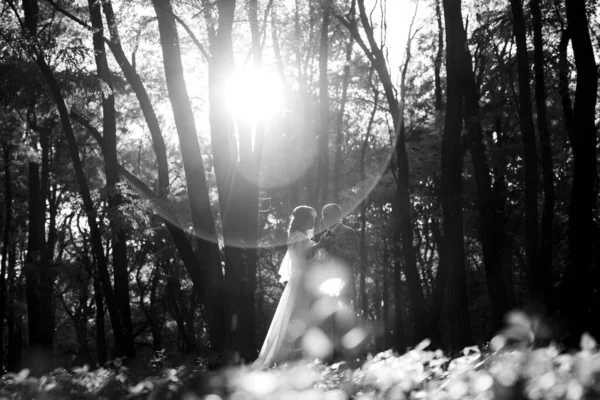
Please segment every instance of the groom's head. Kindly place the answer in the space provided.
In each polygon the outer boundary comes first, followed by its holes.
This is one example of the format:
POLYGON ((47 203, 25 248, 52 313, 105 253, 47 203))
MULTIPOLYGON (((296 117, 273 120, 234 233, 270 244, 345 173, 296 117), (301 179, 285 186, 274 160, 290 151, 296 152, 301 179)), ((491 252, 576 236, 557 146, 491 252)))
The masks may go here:
POLYGON ((322 218, 325 225, 328 229, 332 227, 341 221, 342 217, 342 211, 340 206, 336 204, 332 203, 324 206, 322 210, 322 218))

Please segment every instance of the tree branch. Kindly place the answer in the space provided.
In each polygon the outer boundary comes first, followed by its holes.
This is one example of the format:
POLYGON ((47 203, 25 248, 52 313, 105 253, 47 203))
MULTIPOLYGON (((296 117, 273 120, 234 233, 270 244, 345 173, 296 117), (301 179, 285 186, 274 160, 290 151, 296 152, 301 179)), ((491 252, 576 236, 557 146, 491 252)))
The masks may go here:
POLYGON ((86 30, 93 31, 92 27, 82 20, 62 7, 52 0, 44 0, 48 3, 56 10, 63 14, 86 29, 86 30))
MULTIPOLYGON (((178 225, 177 220, 174 216, 172 216, 169 210, 170 203, 157 195, 142 181, 120 164, 118 166, 119 172, 132 188, 136 190, 138 194, 150 201, 162 218, 163 218, 176 225, 178 225)), ((104 147, 104 140, 101 133, 96 129, 86 117, 71 109, 70 117, 87 130, 95 139, 102 148, 104 147)))
POLYGON ((173 12, 161 6, 162 11, 172 16, 184 29, 188 34, 196 46, 202 54, 207 62, 209 61, 211 57, 204 47, 197 38, 193 32, 185 22, 178 16, 173 12))

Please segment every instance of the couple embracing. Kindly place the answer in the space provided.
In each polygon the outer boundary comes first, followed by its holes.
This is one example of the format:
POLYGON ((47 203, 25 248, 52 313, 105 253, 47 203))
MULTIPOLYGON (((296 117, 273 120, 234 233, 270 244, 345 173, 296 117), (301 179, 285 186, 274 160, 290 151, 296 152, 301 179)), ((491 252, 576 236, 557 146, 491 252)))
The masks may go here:
POLYGON ((279 270, 280 282, 287 282, 259 355, 253 365, 262 368, 316 355, 309 350, 316 333, 319 338, 327 337, 331 352, 320 353, 336 356, 335 350, 340 346, 339 337, 347 330, 352 328, 352 305, 355 294, 353 267, 357 258, 357 239, 353 229, 343 224, 341 208, 336 204, 327 204, 322 211, 323 223, 327 229, 321 236, 318 242, 313 241, 313 234, 317 213, 312 207, 300 206, 294 209, 288 231, 287 250, 279 270))

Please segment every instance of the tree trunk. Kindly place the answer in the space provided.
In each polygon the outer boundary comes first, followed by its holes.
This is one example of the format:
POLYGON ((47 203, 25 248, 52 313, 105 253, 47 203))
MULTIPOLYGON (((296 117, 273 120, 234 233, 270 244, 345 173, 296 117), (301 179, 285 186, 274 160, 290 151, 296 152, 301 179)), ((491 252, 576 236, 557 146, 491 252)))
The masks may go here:
MULTIPOLYGON (((395 148, 397 161, 398 176, 396 197, 392 203, 393 213, 397 221, 394 235, 396 248, 395 257, 395 266, 403 265, 398 258, 404 257, 404 270, 408 286, 411 315, 414 322, 416 338, 422 338, 426 336, 427 321, 421 284, 416 262, 416 256, 413 241, 413 227, 410 214, 411 204, 409 185, 409 167, 399 101, 396 95, 384 54, 375 39, 375 34, 365 7, 364 0, 358 0, 360 20, 367 39, 367 43, 363 40, 356 23, 339 17, 340 22, 346 27, 362 49, 376 71, 382 84, 392 119, 395 132, 396 144, 395 148)), ((400 282, 396 281, 398 291, 400 282)), ((404 347, 404 342, 397 345, 404 347)), ((398 310, 402 305, 396 304, 398 310)), ((403 339, 398 335, 397 340, 403 339)), ((399 301, 399 295, 395 301, 399 301)))
POLYGON ((93 29, 93 39, 94 53, 98 77, 100 82, 102 96, 103 124, 103 139, 104 143, 102 147, 106 179, 107 199, 112 241, 112 258, 114 274, 114 291, 117 304, 123 324, 124 344, 124 355, 131 358, 135 355, 129 293, 129 276, 127 262, 127 250, 126 245, 127 239, 119 207, 123 201, 118 187, 119 177, 117 151, 115 99, 111 73, 108 66, 103 38, 104 34, 100 0, 88 0, 90 19, 93 29))
POLYGON ((328 36, 330 15, 330 11, 324 2, 322 9, 323 15, 320 34, 319 59, 319 126, 318 135, 319 151, 318 166, 318 185, 319 191, 318 204, 321 206, 326 204, 328 198, 329 172, 329 109, 328 78, 327 72, 328 64, 328 53, 329 49, 328 36))
POLYGON ((443 100, 441 78, 441 70, 443 61, 444 51, 444 33, 442 19, 442 12, 440 4, 440 0, 436 0, 435 7, 436 16, 438 28, 438 46, 434 64, 435 90, 435 110, 439 112, 443 110, 443 100))
POLYGON ((56 104, 59 112, 64 133, 66 137, 76 179, 82 198, 86 215, 90 229, 93 250, 98 264, 98 268, 102 283, 102 287, 106 297, 109 314, 117 348, 117 354, 126 354, 127 347, 122 329, 123 324, 121 318, 112 288, 108 266, 103 247, 101 234, 98 226, 96 213, 81 161, 79 158, 78 147, 69 117, 65 102, 59 87, 49 66, 41 56, 37 55, 36 61, 49 87, 56 104))
POLYGON ((382 306, 383 322, 383 349, 387 349, 390 345, 391 341, 390 334, 391 330, 389 318, 389 306, 390 302, 389 283, 390 278, 388 274, 389 267, 388 263, 391 259, 388 245, 384 242, 384 248, 383 277, 383 287, 382 292, 383 302, 382 306))
MULTIPOLYGON (((14 307, 12 296, 7 296, 8 290, 12 286, 10 281, 7 277, 8 271, 8 257, 9 249, 12 244, 11 236, 12 226, 12 193, 11 170, 11 147, 9 143, 5 143, 3 147, 4 181, 4 219, 2 249, 0 272, 0 349, 4 349, 4 321, 7 308, 10 309, 14 307)), ((0 371, 3 370, 4 364, 2 355, 0 355, 0 371)), ((12 324, 7 315, 6 319, 9 326, 9 337, 12 324)))
MULTIPOLYGON (((368 195, 367 194, 361 203, 360 221, 361 225, 360 238, 360 275, 359 288, 360 308, 365 319, 368 315, 368 301, 366 288, 367 262, 367 250, 366 241, 367 217, 368 195)), ((379 91, 374 87, 374 96, 373 107, 367 127, 364 140, 361 147, 360 172, 361 183, 366 186, 366 156, 370 141, 375 116, 378 108, 379 91)), ((369 80, 371 77, 371 73, 369 73, 369 80)))
MULTIPOLYGON (((237 139, 233 115, 227 111, 227 98, 224 90, 235 69, 232 39, 232 27, 236 0, 227 0, 218 2, 218 30, 210 41, 211 57, 209 63, 209 97, 212 153, 219 198, 225 248, 225 278, 227 333, 225 359, 230 362, 253 359, 256 354, 254 304, 256 275, 258 235, 258 182, 264 135, 264 121, 258 121, 255 127, 250 126, 249 122, 239 119, 237 123, 237 139), (235 155, 239 148, 239 163, 235 155), (253 128, 255 135, 253 144, 252 132, 253 128)), ((255 69, 261 69, 261 51, 259 31, 256 18, 258 3, 254 1, 249 1, 250 27, 252 38, 252 52, 255 69)))
POLYGON ((93 282, 94 288, 94 299, 96 311, 95 318, 96 344, 96 348, 98 364, 103 367, 107 360, 106 353, 106 342, 104 316, 105 315, 104 308, 104 300, 101 283, 98 274, 94 272, 94 278, 93 282))
POLYGON ((542 28, 542 15, 539 0, 531 0, 530 5, 533 23, 534 47, 535 94, 537 111, 537 119, 541 149, 543 177, 544 199, 542 216, 541 241, 539 264, 539 280, 534 282, 534 293, 538 293, 543 304, 551 311, 554 307, 552 296, 552 286, 553 236, 555 193, 554 188, 554 169, 551 143, 547 112, 544 67, 544 50, 542 28))
POLYGON ((561 32, 561 36, 559 44, 559 93, 561 98, 561 102, 567 137, 572 137, 574 122, 573 110, 569 87, 569 64, 567 56, 568 46, 571 37, 569 29, 565 29, 563 28, 561 32))
MULTIPOLYGON (((145 197, 151 200, 156 207, 159 216, 165 224, 184 264, 195 289, 204 300, 205 298, 202 294, 206 292, 205 286, 206 284, 204 279, 202 270, 198 268, 198 260, 191 245, 189 236, 183 229, 177 217, 168 211, 168 203, 166 199, 167 192, 164 192, 162 197, 156 195, 141 181, 121 166, 119 166, 120 171, 132 187, 145 197)), ((96 139, 101 146, 104 145, 100 132, 96 130, 86 118, 71 110, 70 116, 89 131, 96 139)), ((161 169, 159 166, 159 174, 161 169)))
POLYGON ((192 354, 196 352, 196 333, 194 319, 194 312, 196 304, 194 292, 190 292, 190 303, 183 308, 183 310, 186 332, 187 339, 186 350, 187 353, 192 354))
POLYGON ((163 349, 162 331, 164 318, 160 316, 157 304, 157 290, 160 283, 160 267, 159 263, 156 263, 151 283, 150 296, 150 311, 151 317, 150 321, 153 340, 153 347, 155 351, 159 351, 163 349))
POLYGON ((596 200, 595 186, 596 182, 596 142, 595 109, 597 98, 598 79, 593 47, 591 42, 585 0, 568 0, 566 4, 568 26, 571 36, 577 74, 575 101, 573 113, 573 128, 570 132, 570 140, 573 153, 573 181, 569 208, 568 241, 569 254, 564 279, 564 287, 563 310, 569 324, 570 334, 570 344, 576 345, 584 331, 598 324, 598 316, 591 316, 589 310, 593 300, 594 282, 592 274, 592 260, 593 236, 589 234, 594 230, 593 211, 596 200))
MULTIPOLYGON (((235 237, 239 237, 242 232, 231 232, 231 225, 235 223, 235 205, 230 207, 230 198, 236 198, 232 191, 237 190, 241 194, 241 188, 234 185, 235 172, 234 146, 237 146, 233 119, 227 108, 226 88, 235 68, 233 53, 232 34, 233 19, 235 11, 235 0, 226 0, 217 3, 218 15, 218 28, 216 34, 210 37, 209 82, 209 117, 211 133, 211 144, 216 182, 218 191, 220 211, 225 245, 224 307, 225 317, 224 336, 225 358, 227 362, 236 361, 242 356, 236 349, 243 340, 238 329, 238 318, 242 319, 242 326, 250 316, 240 313, 242 306, 241 301, 243 297, 241 283, 243 272, 243 262, 241 252, 236 248, 235 237)), ((240 136, 248 133, 240 131, 240 136)), ((248 140, 245 136, 240 140, 248 140)))
MULTIPOLYGON (((223 311, 222 296, 223 280, 216 231, 211 209, 208 193, 208 188, 192 110, 184 78, 179 42, 175 21, 173 17, 170 0, 152 0, 157 15, 167 86, 179 139, 186 180, 194 230, 197 246, 196 254, 206 283, 203 288, 211 345, 214 351, 221 352, 224 344, 225 321, 223 311)), ((216 159, 214 160, 216 173, 218 168, 216 159)), ((216 144, 212 142, 213 148, 216 144)))
MULTIPOLYGON (((16 280, 16 245, 13 241, 13 245, 8 248, 8 260, 7 281, 8 285, 7 298, 7 313, 6 317, 8 338, 7 371, 16 371, 20 370, 21 351, 22 347, 21 316, 16 316, 15 308, 16 301, 21 289, 16 286, 21 284, 16 280)), ((5 175, 7 171, 10 176, 10 171, 6 168, 5 175)), ((5 148, 5 152, 10 151, 5 148)), ((12 194, 8 197, 12 198, 12 194)), ((11 190, 9 186, 6 187, 11 190)))
POLYGON ((525 248, 530 284, 535 291, 534 296, 542 300, 544 294, 544 287, 548 279, 549 270, 546 270, 539 260, 538 201, 538 175, 537 166, 538 160, 532 106, 530 86, 529 62, 527 46, 526 27, 521 0, 510 0, 513 17, 514 34, 516 38, 519 88, 519 119, 521 132, 523 139, 525 172, 525 248))
MULTIPOLYGON (((464 99, 461 88, 461 67, 460 53, 464 45, 461 6, 461 0, 443 0, 446 29, 447 63, 447 87, 446 118, 442 142, 442 159, 441 164, 443 223, 443 248, 438 273, 445 283, 447 318, 449 325, 447 346, 454 348, 461 348, 472 343, 472 335, 466 289, 466 277, 464 247, 462 196, 462 154, 461 141, 463 106, 464 99)), ((436 284, 439 290, 443 289, 436 284)))
POLYGON ((340 192, 342 161, 342 152, 345 134, 344 133, 344 117, 348 94, 348 90, 350 79, 350 66, 354 41, 353 37, 351 36, 347 45, 346 48, 345 62, 343 70, 342 92, 336 125, 335 157, 334 161, 333 182, 333 197, 336 202, 340 202, 340 192))
POLYGON ((506 268, 502 261, 503 242, 501 236, 503 232, 500 211, 496 208, 489 166, 483 139, 478 93, 470 54, 466 41, 466 33, 461 23, 460 27, 461 31, 460 44, 461 80, 460 84, 463 91, 464 100, 465 122, 467 126, 474 176, 477 189, 477 202, 478 208, 481 240, 488 292, 492 309, 492 331, 495 332, 502 327, 504 315, 514 306, 514 298, 510 285, 510 269, 506 268))
POLYGON ((42 213, 43 209, 41 205, 44 200, 41 192, 39 164, 31 162, 29 163, 28 242, 26 260, 26 266, 24 272, 26 283, 26 294, 28 314, 29 346, 27 357, 27 364, 35 377, 52 370, 52 360, 54 329, 52 287, 48 262, 45 252, 45 234, 44 229, 45 217, 42 213))
MULTIPOLYGON (((443 236, 440 225, 440 221, 436 219, 432 223, 432 234, 437 243, 438 255, 438 270, 434 280, 432 295, 430 319, 430 336, 434 346, 439 347, 444 346, 444 329, 442 317, 443 313, 443 309, 447 276, 449 272, 449 268, 441 268, 443 260, 445 262, 444 249, 444 243, 443 236)), ((442 195, 440 193, 440 203, 442 199, 442 195)))
POLYGON ((176 266, 171 265, 169 261, 163 262, 163 267, 165 270, 167 282, 167 290, 168 298, 171 304, 171 313, 177 325, 179 336, 183 342, 183 351, 187 353, 195 350, 195 342, 190 336, 185 317, 187 313, 186 309, 187 307, 183 299, 179 274, 176 266))
POLYGON ((110 0, 104 0, 102 5, 111 37, 111 41, 105 40, 118 63, 124 75, 137 97, 147 125, 149 129, 157 162, 158 180, 158 193, 160 197, 166 197, 169 185, 169 171, 167 157, 166 148, 157 117, 144 85, 139 76, 128 60, 122 48, 115 15, 110 0))
POLYGON ((394 243, 393 247, 394 251, 392 254, 393 260, 394 304, 394 326, 393 330, 394 334, 393 341, 393 346, 399 353, 403 353, 406 349, 407 345, 405 330, 406 323, 403 310, 404 304, 402 297, 402 280, 401 276, 402 266, 402 261, 397 252, 398 248, 397 244, 400 240, 400 230, 394 229, 394 243))
MULTIPOLYGON (((169 190, 169 169, 166 148, 159 123, 145 86, 134 68, 128 60, 122 48, 115 15, 110 0, 102 1, 103 7, 111 37, 111 41, 105 40, 122 70, 124 75, 137 97, 152 138, 154 152, 156 156, 158 177, 158 195, 160 199, 166 200, 169 190)), ((190 243, 190 239, 182 229, 177 218, 164 218, 164 221, 195 288, 204 300, 202 295, 205 291, 202 275, 198 268, 198 260, 190 243)))

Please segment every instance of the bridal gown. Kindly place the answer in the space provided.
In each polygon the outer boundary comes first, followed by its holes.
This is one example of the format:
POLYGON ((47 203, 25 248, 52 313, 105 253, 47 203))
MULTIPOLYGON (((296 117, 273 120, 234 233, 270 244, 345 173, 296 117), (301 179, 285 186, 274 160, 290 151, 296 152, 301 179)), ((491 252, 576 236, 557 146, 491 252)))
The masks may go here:
POLYGON ((300 340, 303 333, 310 303, 309 296, 305 287, 305 276, 307 265, 306 257, 309 250, 314 244, 306 232, 293 232, 288 239, 288 249, 280 267, 279 273, 281 277, 280 282, 287 282, 257 360, 252 365, 257 367, 266 368, 274 364, 279 364, 301 357, 302 351, 300 340))

